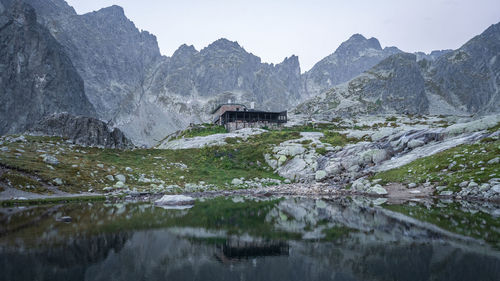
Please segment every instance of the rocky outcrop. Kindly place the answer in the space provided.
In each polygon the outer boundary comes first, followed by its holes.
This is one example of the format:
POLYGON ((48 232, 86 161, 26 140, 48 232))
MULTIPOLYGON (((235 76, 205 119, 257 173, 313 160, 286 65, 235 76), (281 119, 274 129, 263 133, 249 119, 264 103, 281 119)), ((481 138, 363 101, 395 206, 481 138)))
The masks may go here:
MULTIPOLYGON (((486 114, 500 111, 500 62, 497 58, 500 48, 500 23, 496 23, 455 51, 437 51, 427 55, 420 53, 414 54, 396 54, 389 57, 357 77, 344 84, 336 86, 298 106, 298 112, 313 114, 318 118, 330 118, 334 116, 357 113, 378 113, 382 112, 395 113, 464 115, 471 114, 486 114)), ((322 73, 329 73, 325 69, 322 73)), ((319 92, 324 90, 320 88, 319 92)))
POLYGON ((465 111, 475 114, 478 113, 499 112, 500 108, 500 58, 498 57, 500 53, 500 22, 491 26, 482 33, 469 41, 459 49, 442 56, 438 59, 428 68, 426 73, 428 86, 428 91, 443 98, 450 104, 465 111))
POLYGON ((85 82, 85 91, 101 119, 110 120, 138 144, 152 145, 168 134, 185 128, 191 123, 207 122, 210 118, 210 112, 215 105, 228 100, 241 103, 256 102, 258 108, 263 109, 284 110, 300 102, 300 67, 296 55, 286 59, 281 64, 275 65, 262 63, 259 58, 243 49, 238 43, 223 39, 219 39, 200 51, 195 50, 192 46, 183 45, 169 58, 161 56, 155 37, 144 31, 139 31, 131 21, 127 19, 121 7, 113 6, 80 16, 62 0, 26 0, 34 6, 41 15, 40 22, 46 26, 56 38, 67 50, 77 70, 85 82))
POLYGON ((421 74, 419 65, 417 63, 415 54, 401 53, 390 57, 382 61, 374 67, 348 82, 335 87, 327 92, 317 96, 297 106, 295 111, 299 113, 314 115, 324 120, 329 120, 334 117, 358 114, 389 113, 400 113, 423 114, 428 112, 428 101, 425 90, 425 81, 421 74))
POLYGON ((387 47, 383 49, 376 38, 366 39, 363 35, 355 34, 346 41, 342 43, 334 53, 326 57, 312 67, 312 69, 303 74, 303 95, 306 97, 312 97, 330 89, 336 85, 346 82, 357 76, 367 70, 371 68, 384 59, 390 56, 401 52, 397 47, 387 47))
POLYGON ((0 134, 23 132, 45 116, 59 112, 68 112, 72 114, 95 116, 95 111, 84 92, 84 84, 63 47, 54 39, 46 28, 37 23, 37 16, 33 8, 26 4, 17 1, 10 5, 2 4, 4 12, 0 17, 0 128, 0 134))
POLYGON ((94 118, 81 116, 75 116, 65 113, 61 113, 46 118, 41 121, 32 128, 30 129, 29 133, 34 135, 55 136, 66 138, 73 142, 73 143, 85 146, 91 146, 121 149, 128 149, 134 147, 133 143, 117 128, 111 128, 104 122, 94 118))

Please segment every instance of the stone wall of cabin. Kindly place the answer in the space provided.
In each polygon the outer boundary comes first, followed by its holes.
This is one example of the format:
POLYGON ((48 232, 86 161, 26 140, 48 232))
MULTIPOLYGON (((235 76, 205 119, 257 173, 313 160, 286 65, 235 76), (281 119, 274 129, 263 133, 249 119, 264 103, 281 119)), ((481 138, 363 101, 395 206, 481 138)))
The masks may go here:
POLYGON ((278 129, 283 127, 283 123, 278 123, 263 121, 255 122, 251 122, 238 121, 234 122, 230 122, 226 124, 225 123, 225 128, 230 132, 240 129, 247 128, 261 128, 266 127, 270 129, 278 129))

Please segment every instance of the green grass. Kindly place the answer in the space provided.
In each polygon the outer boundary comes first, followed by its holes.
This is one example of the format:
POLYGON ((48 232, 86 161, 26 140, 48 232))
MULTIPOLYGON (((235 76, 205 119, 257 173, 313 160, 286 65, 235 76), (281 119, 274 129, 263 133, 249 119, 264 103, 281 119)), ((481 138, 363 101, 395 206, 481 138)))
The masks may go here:
POLYGON ((205 123, 207 124, 202 124, 197 127, 183 131, 177 138, 189 138, 202 136, 206 136, 215 134, 226 133, 228 132, 224 126, 214 125, 216 124, 205 123))
POLYGON ((442 208, 435 207, 427 208, 423 205, 417 204, 413 206, 409 205, 382 205, 387 209, 404 214, 422 221, 428 222, 448 231, 470 237, 481 239, 494 246, 500 248, 500 220, 488 214, 481 211, 477 212, 467 212, 462 209, 459 203, 451 203, 442 208))
MULTIPOLYGON (((93 234, 112 233, 135 230, 177 227, 201 228, 211 231, 224 231, 230 235, 241 235, 246 234, 271 239, 300 239, 301 235, 297 233, 289 233, 275 229, 274 223, 267 220, 268 213, 275 207, 279 200, 257 201, 249 200, 239 203, 234 203, 231 198, 219 197, 196 202, 193 208, 186 210, 167 210, 153 206, 148 203, 124 203, 106 204, 99 202, 76 203, 52 205, 38 206, 22 212, 18 212, 10 216, 8 224, 3 225, 3 230, 10 235, 0 237, 2 239, 11 239, 16 242, 26 237, 27 243, 32 242, 37 244, 32 246, 39 246, 42 242, 38 239, 31 239, 35 237, 43 237, 48 229, 57 230, 58 237, 93 234), (56 222, 56 216, 70 216, 74 223, 69 224, 56 222), (35 219, 37 223, 32 223, 35 219)), ((46 240, 51 241, 49 236, 46 240)))
POLYGON ((481 142, 474 144, 459 146, 428 157, 421 158, 399 168, 375 174, 371 179, 382 179, 381 183, 385 184, 393 182, 406 183, 423 183, 428 180, 436 185, 447 186, 450 191, 460 191, 458 185, 464 181, 474 181, 479 184, 487 182, 493 177, 500 177, 500 164, 487 164, 488 161, 500 155, 500 140, 491 140, 488 142, 481 142), (456 163, 453 167, 449 167, 452 162, 456 163))
POLYGON ((40 182, 20 173, 16 171, 11 170, 11 171, 6 172, 0 176, 0 182, 3 182, 17 189, 37 193, 43 193, 47 192, 47 189, 43 187, 43 186, 40 182))
POLYGON ((22 206, 31 205, 37 205, 35 206, 44 205, 59 204, 64 203, 64 204, 68 203, 89 202, 95 202, 102 201, 106 200, 106 197, 101 195, 97 195, 95 196, 86 196, 64 197, 46 198, 36 199, 18 200, 20 199, 8 200, 0 201, 2 207, 22 206))
MULTIPOLYGON (((164 181, 164 186, 171 185, 183 186, 187 183, 197 183, 201 181, 223 188, 235 178, 267 178, 282 179, 271 171, 264 159, 264 152, 269 151, 272 144, 299 137, 298 132, 281 132, 277 131, 251 137, 246 141, 223 146, 198 149, 172 150, 147 149, 123 150, 77 147, 71 147, 60 139, 37 137, 30 137, 28 142, 24 144, 16 143, 9 143, 10 152, 0 152, 0 164, 6 167, 39 177, 46 182, 50 182, 56 178, 63 179, 64 185, 57 187, 64 191, 71 192, 86 191, 90 189, 99 191, 108 186, 112 186, 113 182, 109 182, 105 177, 109 175, 124 174, 127 178, 126 184, 133 188, 146 191, 151 190, 151 183, 139 182, 140 175, 144 174, 146 178, 164 181), (61 163, 50 168, 43 161, 42 152, 36 152, 40 149, 51 155, 55 155, 61 163), (20 158, 14 154, 16 148, 21 148, 25 151, 20 158), (185 164, 188 168, 184 169, 175 163, 185 164), (125 167, 131 167, 134 172, 127 172, 125 167), (96 165, 103 164, 103 168, 96 165)), ((30 179, 23 178, 24 183, 30 179)))

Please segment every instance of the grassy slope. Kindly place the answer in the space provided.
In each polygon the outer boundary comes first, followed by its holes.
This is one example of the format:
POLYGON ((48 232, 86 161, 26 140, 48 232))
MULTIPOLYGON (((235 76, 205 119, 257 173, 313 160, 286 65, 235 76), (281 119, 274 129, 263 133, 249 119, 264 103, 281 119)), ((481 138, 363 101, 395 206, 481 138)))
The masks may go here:
POLYGON ((62 139, 41 137, 27 137, 28 143, 8 143, 9 152, 0 152, 0 165, 12 169, 3 179, 4 183, 9 178, 15 179, 15 187, 25 190, 29 190, 26 186, 35 185, 30 178, 22 177, 23 173, 37 176, 47 183, 52 183, 54 179, 59 178, 65 183, 59 189, 71 192, 86 191, 91 188, 95 190, 100 190, 107 186, 112 186, 113 182, 106 179, 106 175, 123 174, 127 176, 127 184, 140 190, 147 190, 151 184, 137 181, 142 173, 149 179, 156 179, 164 181, 165 185, 176 184, 182 186, 186 183, 197 183, 201 181, 223 187, 235 178, 278 178, 265 163, 264 152, 270 150, 270 145, 280 143, 286 140, 300 137, 297 132, 281 132, 277 131, 251 137, 247 141, 233 140, 232 144, 220 147, 211 147, 199 149, 173 150, 141 149, 125 151, 109 149, 73 147, 65 143, 62 139), (61 163, 50 168, 43 160, 44 150, 46 154, 54 155, 61 163), (16 149, 21 149, 25 151, 17 155, 16 149), (125 167, 131 167, 133 172, 127 172, 125 167), (180 164, 186 165, 188 169, 183 169, 180 164), (16 169, 22 172, 16 174, 16 169))
POLYGON ((375 174, 371 179, 381 179, 383 184, 392 182, 409 183, 423 183, 429 181, 439 186, 448 186, 447 190, 458 191, 460 190, 459 184, 464 181, 473 181, 479 184, 488 182, 489 179, 500 177, 500 164, 486 164, 489 160, 500 156, 500 140, 488 140, 470 145, 462 145, 431 156, 418 159, 413 162, 399 168, 375 174))

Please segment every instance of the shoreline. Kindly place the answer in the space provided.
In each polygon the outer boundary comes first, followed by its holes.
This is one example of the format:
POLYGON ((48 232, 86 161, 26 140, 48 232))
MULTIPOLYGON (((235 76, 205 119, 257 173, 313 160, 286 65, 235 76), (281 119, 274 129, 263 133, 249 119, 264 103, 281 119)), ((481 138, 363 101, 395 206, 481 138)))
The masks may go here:
MULTIPOLYGON (((124 192, 102 193, 70 193, 46 195, 42 194, 30 193, 30 197, 6 197, 0 192, 0 206, 5 207, 20 205, 37 205, 59 203, 81 202, 115 200, 133 200, 148 201, 160 199, 164 195, 184 195, 196 198, 211 197, 252 196, 257 197, 290 196, 316 198, 323 198, 327 197, 336 198, 343 198, 357 196, 375 199, 380 204, 386 203, 391 204, 401 204, 409 202, 417 202, 429 200, 443 200, 477 202, 491 203, 500 205, 500 198, 489 199, 481 197, 471 197, 433 195, 434 188, 430 187, 418 187, 411 190, 417 190, 421 192, 417 193, 411 193, 400 184, 390 184, 386 186, 388 194, 372 194, 346 189, 331 188, 331 185, 325 184, 307 184, 295 183, 261 188, 257 188, 193 192, 171 193, 163 193, 137 192, 132 194, 128 194, 124 192)), ((29 193, 21 191, 23 195, 29 193)))

